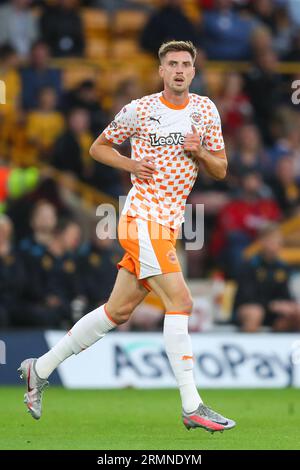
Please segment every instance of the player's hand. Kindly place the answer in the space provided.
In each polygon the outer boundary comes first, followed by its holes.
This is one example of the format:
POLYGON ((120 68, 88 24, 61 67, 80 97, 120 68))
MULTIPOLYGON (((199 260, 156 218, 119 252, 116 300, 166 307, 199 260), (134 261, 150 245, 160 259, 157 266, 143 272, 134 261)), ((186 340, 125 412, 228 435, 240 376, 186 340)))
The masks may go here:
POLYGON ((192 156, 195 156, 200 157, 201 153, 201 144, 200 137, 195 126, 193 124, 192 127, 192 133, 187 133, 185 137, 184 144, 183 146, 185 151, 190 152, 191 152, 192 156))
POLYGON ((132 172, 136 177, 142 180, 146 180, 151 179, 155 170, 155 167, 153 163, 154 156, 147 156, 142 159, 142 160, 138 161, 134 161, 134 168, 132 172))

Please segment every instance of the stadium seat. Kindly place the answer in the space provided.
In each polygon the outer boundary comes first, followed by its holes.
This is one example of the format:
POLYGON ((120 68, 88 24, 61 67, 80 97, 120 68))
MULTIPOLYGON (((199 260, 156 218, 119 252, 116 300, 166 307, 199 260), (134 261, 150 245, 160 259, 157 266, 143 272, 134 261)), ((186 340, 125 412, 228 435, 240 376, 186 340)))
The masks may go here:
POLYGON ((185 0, 185 2, 183 2, 183 10, 185 14, 193 23, 198 24, 200 21, 200 17, 201 17, 200 13, 201 11, 199 6, 199 2, 196 0, 185 0))
POLYGON ((138 45, 136 41, 132 39, 116 39, 113 43, 111 47, 112 58, 116 60, 122 60, 135 57, 139 54, 140 50, 138 45))
POLYGON ((79 68, 74 66, 65 67, 63 71, 63 79, 64 89, 68 90, 69 89, 73 88, 81 82, 88 79, 95 80, 99 74, 99 69, 94 66, 83 65, 79 68))
POLYGON ((115 92, 120 83, 121 83, 125 80, 132 78, 139 77, 138 71, 131 67, 125 65, 120 65, 118 70, 118 74, 114 74, 111 70, 104 70, 98 78, 97 83, 98 88, 102 93, 106 93, 110 94, 115 92))
POLYGON ((86 43, 85 54, 87 58, 92 59, 98 60, 101 59, 106 59, 108 56, 108 41, 105 39, 98 38, 94 37, 91 37, 87 38, 86 43))
POLYGON ((124 36, 137 37, 142 29, 148 17, 148 13, 144 11, 136 10, 120 10, 115 13, 113 24, 113 28, 112 32, 114 36, 124 36))
POLYGON ((86 38, 95 37, 99 38, 100 37, 107 37, 109 30, 109 18, 107 12, 98 9, 88 8, 84 8, 81 13, 84 27, 85 34, 86 38))

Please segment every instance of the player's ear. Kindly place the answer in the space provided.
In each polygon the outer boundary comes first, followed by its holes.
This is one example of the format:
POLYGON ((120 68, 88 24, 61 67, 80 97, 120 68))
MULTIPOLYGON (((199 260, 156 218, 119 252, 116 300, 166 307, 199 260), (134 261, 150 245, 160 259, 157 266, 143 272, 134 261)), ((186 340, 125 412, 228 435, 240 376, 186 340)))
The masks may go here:
POLYGON ((163 66, 161 65, 159 65, 159 74, 161 78, 163 78, 164 72, 163 66))

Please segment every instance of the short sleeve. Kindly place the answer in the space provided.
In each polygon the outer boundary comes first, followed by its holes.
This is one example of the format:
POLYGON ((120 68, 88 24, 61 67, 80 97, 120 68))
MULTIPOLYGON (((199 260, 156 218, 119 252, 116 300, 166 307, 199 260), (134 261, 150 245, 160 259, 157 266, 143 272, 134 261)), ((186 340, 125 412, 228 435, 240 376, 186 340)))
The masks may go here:
POLYGON ((208 113, 210 116, 210 121, 207 127, 203 142, 204 147, 209 151, 218 151, 224 149, 224 142, 222 133, 221 122, 220 116, 216 107, 214 103, 210 99, 207 106, 208 113))
POLYGON ((134 135, 136 131, 137 111, 137 100, 133 100, 133 101, 122 108, 120 112, 116 115, 114 119, 105 129, 103 133, 106 138, 107 139, 115 144, 121 144, 127 139, 134 135))

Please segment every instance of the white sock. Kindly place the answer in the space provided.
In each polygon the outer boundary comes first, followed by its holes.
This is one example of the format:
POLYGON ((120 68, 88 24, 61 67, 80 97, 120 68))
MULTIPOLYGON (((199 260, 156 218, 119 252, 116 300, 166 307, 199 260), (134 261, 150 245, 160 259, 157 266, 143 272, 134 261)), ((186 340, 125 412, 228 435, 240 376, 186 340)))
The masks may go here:
POLYGON ((164 321, 164 340, 167 354, 179 388, 183 409, 188 413, 195 411, 202 402, 195 384, 193 372, 193 357, 191 341, 188 331, 188 315, 180 314, 170 314, 166 313, 164 321))
POLYGON ((47 378, 59 364, 72 355, 80 353, 83 350, 87 348, 105 336, 105 334, 117 326, 106 312, 104 304, 80 319, 64 337, 49 351, 38 359, 36 363, 36 371, 40 378, 47 378))

